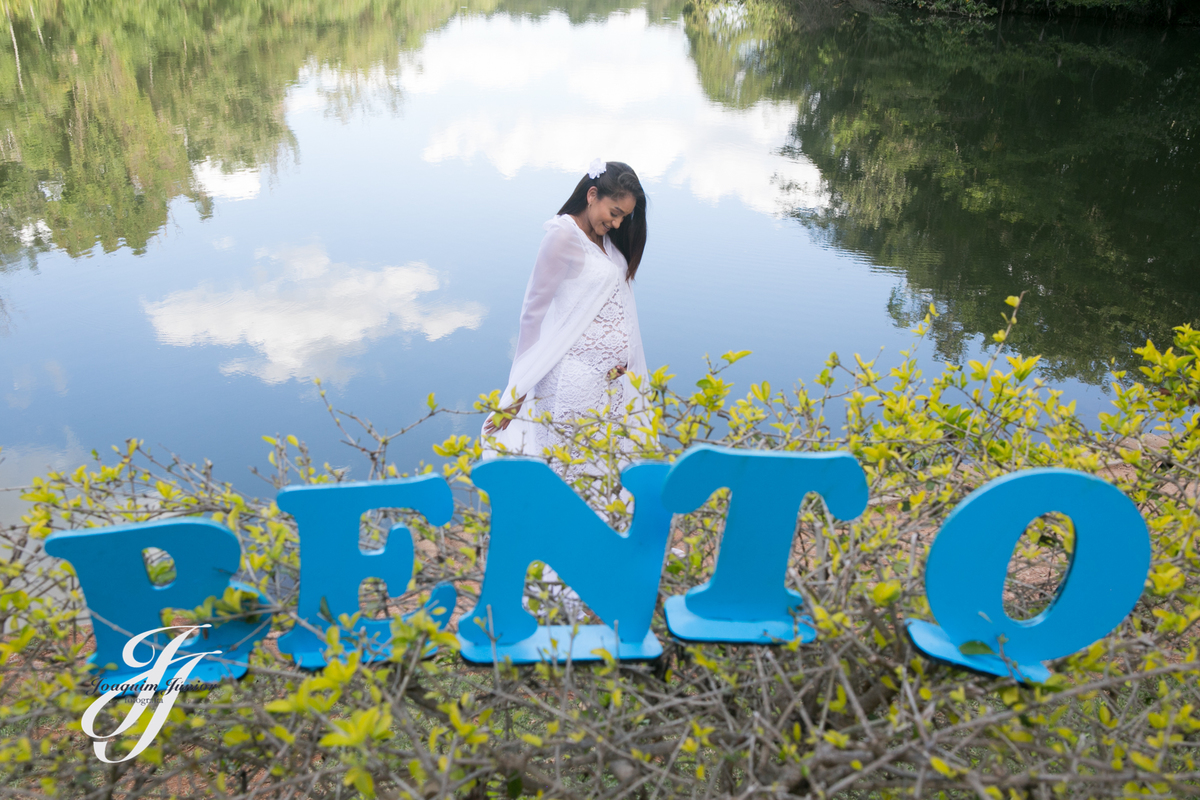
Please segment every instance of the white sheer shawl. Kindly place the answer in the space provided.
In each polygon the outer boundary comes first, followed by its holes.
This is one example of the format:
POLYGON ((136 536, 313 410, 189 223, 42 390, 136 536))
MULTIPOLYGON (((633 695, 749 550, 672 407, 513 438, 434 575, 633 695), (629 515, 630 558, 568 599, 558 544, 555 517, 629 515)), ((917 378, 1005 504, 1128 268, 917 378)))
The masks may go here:
MULTIPOLYGON (((539 414, 534 388, 576 342, 616 289, 631 325, 627 374, 646 375, 647 370, 632 290, 626 279, 627 261, 606 235, 603 250, 589 239, 570 215, 559 215, 543 224, 546 231, 526 291, 522 309, 516 352, 507 385, 501 396, 501 407, 508 407, 523 395, 526 399, 518 415, 505 429, 494 434, 495 440, 509 452, 541 456, 534 451, 531 419, 539 414)), ((634 397, 636 392, 626 375, 626 397, 634 397)))

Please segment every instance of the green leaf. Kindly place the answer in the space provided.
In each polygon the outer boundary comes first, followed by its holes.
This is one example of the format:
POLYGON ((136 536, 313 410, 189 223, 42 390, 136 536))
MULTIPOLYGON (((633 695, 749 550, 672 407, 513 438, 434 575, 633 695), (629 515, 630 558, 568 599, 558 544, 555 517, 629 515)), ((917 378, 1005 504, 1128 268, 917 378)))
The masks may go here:
POLYGON ((959 773, 945 761, 937 757, 931 757, 930 762, 931 766, 939 773, 949 778, 953 778, 959 773))
POLYGON ((901 595, 902 587, 900 581, 894 579, 878 583, 872 590, 872 599, 877 606, 885 606, 890 604, 901 595))
POLYGON ((253 738, 250 733, 243 727, 245 726, 238 724, 224 734, 223 741, 226 745, 235 746, 244 742, 248 741, 253 738))
POLYGON ((744 350, 742 351, 729 351, 720 357, 731 365, 752 353, 750 350, 744 350))
POLYGON ((972 656, 975 655, 996 655, 990 646, 983 642, 978 640, 971 640, 959 645, 959 651, 964 655, 972 656))
POLYGON ((355 766, 350 769, 344 778, 344 785, 348 785, 351 781, 364 797, 369 798, 375 798, 375 792, 373 778, 370 773, 361 767, 355 766))

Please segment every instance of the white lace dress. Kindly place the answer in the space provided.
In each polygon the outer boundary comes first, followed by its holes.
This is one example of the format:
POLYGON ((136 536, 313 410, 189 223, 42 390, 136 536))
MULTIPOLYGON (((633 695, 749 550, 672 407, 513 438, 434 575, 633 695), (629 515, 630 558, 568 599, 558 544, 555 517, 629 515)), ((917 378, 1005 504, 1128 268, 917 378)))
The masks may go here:
MULTIPOLYGON (((584 332, 545 377, 535 386, 534 393, 539 410, 543 413, 550 411, 553 427, 540 426, 535 433, 535 447, 544 452, 546 448, 564 446, 575 456, 578 449, 569 447, 573 425, 582 417, 593 419, 597 411, 601 417, 620 423, 626 414, 625 381, 608 377, 614 368, 628 369, 632 329, 618 285, 584 332)), ((583 465, 573 465, 564 470, 558 470, 569 482, 583 473, 583 465)))
MULTIPOLYGON (((525 398, 517 417, 492 440, 502 448, 484 447, 487 456, 503 452, 545 457, 546 448, 568 443, 573 422, 595 409, 614 421, 624 420, 628 403, 641 401, 628 376, 647 374, 632 289, 626 278, 627 261, 606 235, 602 248, 588 238, 569 215, 560 215, 545 223, 546 231, 523 302, 516 354, 508 382, 500 400, 503 406, 525 398), (610 381, 608 376, 613 367, 623 367, 627 374, 610 381), (553 428, 533 421, 549 412, 553 428)), ((578 468, 563 474, 569 480, 581 473, 578 468)))

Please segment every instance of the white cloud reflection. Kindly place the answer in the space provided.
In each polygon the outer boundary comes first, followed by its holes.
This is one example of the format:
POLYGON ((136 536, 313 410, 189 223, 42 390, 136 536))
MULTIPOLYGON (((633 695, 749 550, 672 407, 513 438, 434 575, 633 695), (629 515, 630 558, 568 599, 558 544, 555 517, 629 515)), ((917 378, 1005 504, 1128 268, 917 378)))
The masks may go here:
POLYGON ((261 177, 258 169, 245 168, 228 171, 218 162, 207 157, 203 162, 197 162, 192 165, 194 179, 202 191, 208 196, 233 201, 255 199, 261 191, 261 177))
POLYGON ((254 357, 233 359, 221 365, 223 374, 251 374, 269 383, 316 376, 344 380, 354 373, 339 360, 365 351, 367 341, 399 333, 416 333, 433 342, 460 328, 478 329, 488 310, 478 302, 440 303, 420 302, 421 296, 439 289, 439 278, 431 267, 420 262, 374 269, 334 265, 321 245, 314 245, 283 250, 269 257, 270 268, 261 274, 263 281, 253 288, 219 291, 208 285, 175 293, 158 302, 143 304, 161 342, 184 347, 205 344, 230 346, 249 345, 258 353, 254 357))
POLYGON ((682 28, 649 25, 644 10, 608 16, 603 22, 572 26, 561 13, 539 20, 500 16, 466 19, 427 39, 425 47, 402 63, 400 85, 410 97, 436 92, 439 107, 464 110, 439 116, 422 155, 428 161, 485 159, 510 179, 526 168, 549 168, 580 174, 595 156, 628 161, 645 181, 665 180, 711 202, 732 196, 762 213, 776 213, 787 207, 823 205, 819 171, 809 162, 778 154, 799 114, 795 104, 762 101, 745 110, 719 106, 704 95, 682 28))

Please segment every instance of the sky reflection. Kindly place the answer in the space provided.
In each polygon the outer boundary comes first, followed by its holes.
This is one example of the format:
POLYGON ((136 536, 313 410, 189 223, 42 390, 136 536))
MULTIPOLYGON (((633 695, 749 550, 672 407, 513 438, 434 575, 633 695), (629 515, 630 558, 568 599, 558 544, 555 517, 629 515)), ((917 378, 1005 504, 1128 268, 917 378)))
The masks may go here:
POLYGON ((643 9, 609 15, 604 21, 572 26, 562 13, 539 19, 501 16, 467 19, 428 38, 425 48, 404 58, 399 85, 409 96, 435 93, 443 104, 463 111, 438 122, 421 153, 432 164, 455 158, 476 166, 480 157, 507 178, 514 178, 523 170, 548 168, 574 174, 599 154, 631 163, 645 181, 663 180, 711 203, 730 196, 759 212, 778 213, 787 205, 821 206, 820 175, 809 161, 779 155, 798 113, 795 104, 762 101, 745 110, 718 106, 704 95, 694 62, 686 58, 687 40, 679 25, 651 25, 643 9), (780 187, 793 187, 786 196, 780 187))
MULTIPOLYGON (((706 95, 684 26, 635 8, 575 25, 559 10, 539 16, 460 15, 424 35, 418 50, 396 51, 397 32, 367 32, 386 58, 340 67, 342 57, 304 55, 270 67, 287 92, 263 89, 270 107, 249 109, 247 128, 221 128, 221 151, 199 148, 207 128, 188 130, 183 172, 145 179, 144 197, 119 184, 76 219, 105 232, 102 240, 64 229, 30 229, 37 267, 0 269, 0 448, 0 485, 15 485, 133 437, 194 463, 210 458, 218 476, 255 495, 274 492, 248 475, 248 466, 267 464, 262 435, 293 434, 310 443, 315 461, 362 470, 328 418, 312 379, 327 381, 328 401, 393 432, 423 416, 428 393, 456 412, 408 433, 388 451, 403 470, 433 459, 431 445, 452 434, 476 434, 482 418, 469 413, 478 395, 503 387, 510 365, 522 298, 543 229, 595 156, 628 162, 641 174, 649 199, 650 238, 635 288, 650 367, 669 364, 683 393, 702 374, 704 357, 747 348, 755 353, 726 373, 743 394, 750 379, 785 388, 819 373, 829 353, 878 355, 884 371, 914 338, 886 312, 903 280, 853 252, 824 245, 783 210, 827 207, 827 191, 814 164, 786 147, 801 110, 789 102, 722 103, 706 95), (118 243, 105 208, 127 201, 141 227, 118 243), (157 184, 162 215, 144 211, 157 184)), ((188 109, 184 117, 213 121, 207 109, 188 109)), ((247 62, 245 81, 270 70, 247 62)), ((178 141, 164 140, 155 152, 171 154, 178 141)), ((9 492, 0 516, 14 513, 9 492)), ((358 51, 348 38, 345 61, 358 51)))
POLYGON ((288 248, 274 254, 256 253, 254 276, 264 280, 254 287, 217 290, 209 285, 174 293, 160 301, 143 303, 160 342, 177 346, 218 345, 229 347, 245 344, 256 350, 256 357, 230 359, 219 366, 222 375, 250 374, 268 383, 319 377, 345 382, 354 372, 342 362, 346 355, 362 353, 370 340, 405 332, 416 332, 430 342, 449 335, 459 328, 477 329, 487 312, 480 302, 437 304, 418 299, 439 289, 438 275, 426 264, 416 263, 373 270, 333 263, 321 245, 288 248))

